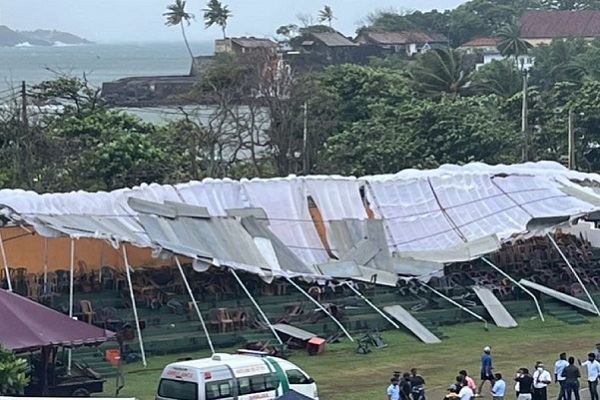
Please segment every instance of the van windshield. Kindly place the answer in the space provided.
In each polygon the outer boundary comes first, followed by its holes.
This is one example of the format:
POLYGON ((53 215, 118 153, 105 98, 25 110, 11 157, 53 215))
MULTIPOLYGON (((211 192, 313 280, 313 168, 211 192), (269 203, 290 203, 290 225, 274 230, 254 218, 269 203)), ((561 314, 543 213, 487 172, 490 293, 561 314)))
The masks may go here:
POLYGON ((158 391, 158 395, 160 398, 178 400, 198 400, 198 394, 197 383, 193 382, 167 379, 161 379, 158 391))

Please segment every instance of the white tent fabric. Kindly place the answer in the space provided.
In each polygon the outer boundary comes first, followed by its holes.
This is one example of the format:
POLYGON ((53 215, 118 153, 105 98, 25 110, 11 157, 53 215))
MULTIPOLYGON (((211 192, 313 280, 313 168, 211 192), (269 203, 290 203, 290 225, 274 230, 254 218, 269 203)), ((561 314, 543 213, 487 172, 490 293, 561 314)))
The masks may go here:
POLYGON ((452 253, 452 261, 475 258, 492 249, 493 239, 506 240, 515 235, 525 233, 530 219, 565 216, 572 217, 600 210, 600 196, 591 188, 584 187, 571 181, 600 183, 600 175, 569 171, 557 163, 541 162, 507 166, 492 166, 476 163, 458 167, 446 165, 438 169, 425 171, 405 170, 393 175, 372 176, 359 178, 327 177, 296 177, 234 181, 209 179, 172 186, 153 184, 110 192, 42 194, 20 190, 0 190, 0 212, 12 219, 31 223, 40 235, 55 236, 59 233, 129 242, 142 246, 152 243, 138 220, 139 216, 127 203, 130 196, 159 203, 170 201, 206 207, 212 216, 226 216, 226 209, 263 208, 269 219, 269 229, 307 265, 326 263, 330 259, 319 237, 309 212, 307 196, 312 196, 325 220, 363 219, 366 215, 359 189, 364 184, 367 198, 377 217, 383 220, 389 249, 399 255, 429 254, 430 261, 445 262, 446 254, 452 253), (78 227, 77 217, 88 217, 78 227), (452 250, 461 248, 461 256, 452 250))
POLYGON ((269 219, 271 230, 296 254, 306 263, 313 264, 326 262, 329 258, 310 215, 303 179, 293 178, 265 180, 261 179, 248 180, 241 182, 248 196, 249 202, 252 207, 264 209, 269 219))

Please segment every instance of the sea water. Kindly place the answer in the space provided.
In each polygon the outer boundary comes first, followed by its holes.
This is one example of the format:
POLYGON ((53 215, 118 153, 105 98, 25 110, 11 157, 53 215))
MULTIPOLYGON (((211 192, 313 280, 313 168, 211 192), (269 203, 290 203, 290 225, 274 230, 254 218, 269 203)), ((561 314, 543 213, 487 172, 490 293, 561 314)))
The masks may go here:
MULTIPOLYGON (((104 82, 112 81, 129 76, 180 75, 189 74, 192 61, 183 42, 167 43, 93 44, 89 45, 41 47, 31 46, 24 46, 9 48, 0 47, 0 99, 12 88, 20 88, 21 82, 26 81, 28 85, 34 85, 44 80, 51 79, 58 73, 82 77, 84 74, 91 84, 99 86, 104 82)), ((195 42, 190 44, 195 55, 208 55, 214 52, 213 42, 195 42)))

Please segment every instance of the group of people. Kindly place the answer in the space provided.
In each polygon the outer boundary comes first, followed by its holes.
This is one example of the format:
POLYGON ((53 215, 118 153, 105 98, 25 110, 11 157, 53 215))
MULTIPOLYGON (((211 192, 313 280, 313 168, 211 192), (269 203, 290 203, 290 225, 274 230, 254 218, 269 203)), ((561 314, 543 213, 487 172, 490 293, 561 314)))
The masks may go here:
POLYGON ((399 371, 394 371, 393 375, 390 381, 390 385, 387 390, 388 400, 425 400, 425 381, 421 375, 419 375, 417 369, 413 368, 409 373, 407 372, 403 374, 399 371))
MULTIPOLYGON (((566 353, 561 353, 555 364, 553 373, 546 369, 545 365, 539 360, 531 373, 528 368, 520 368, 517 372, 514 379, 514 387, 517 400, 547 400, 547 387, 553 383, 560 385, 558 400, 572 400, 574 395, 575 400, 580 400, 580 379, 582 375, 574 357, 567 357, 566 353)), ((492 400, 504 400, 507 390, 507 384, 501 373, 494 373, 493 363, 490 346, 486 346, 481 357, 481 380, 479 388, 465 370, 460 371, 455 382, 448 390, 445 400, 471 400, 475 397, 481 397, 485 383, 490 381, 492 400)), ((399 372, 395 372, 387 391, 388 400, 425 400, 424 379, 418 374, 416 369, 412 369, 410 373, 404 373, 401 378, 399 372)), ((585 368, 591 400, 600 400, 597 389, 600 378, 600 342, 594 352, 589 353, 586 361, 582 362, 577 360, 579 365, 585 368)))

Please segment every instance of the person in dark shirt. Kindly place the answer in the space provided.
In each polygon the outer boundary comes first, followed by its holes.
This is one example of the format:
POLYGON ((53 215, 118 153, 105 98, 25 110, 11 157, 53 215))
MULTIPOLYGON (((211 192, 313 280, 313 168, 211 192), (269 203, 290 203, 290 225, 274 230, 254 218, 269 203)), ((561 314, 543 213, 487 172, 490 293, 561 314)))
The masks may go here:
POLYGON ((579 379, 581 376, 579 369, 575 365, 575 361, 574 357, 569 357, 568 361, 569 365, 563 369, 562 375, 565 379, 564 383, 565 393, 566 391, 565 399, 570 400, 572 399, 573 392, 575 396, 575 400, 580 400, 579 389, 579 379))
POLYGON ((410 379, 412 396, 413 396, 413 400, 425 400, 425 391, 424 387, 425 381, 422 376, 417 373, 417 369, 413 368, 411 371, 411 375, 410 379))
POLYGON ((515 379, 519 384, 519 391, 518 400, 531 400, 533 391, 533 379, 529 373, 528 368, 520 368, 521 373, 518 373, 515 379))
POLYGON ((411 377, 410 373, 404 373, 400 382, 400 396, 401 400, 411 400, 411 377))

